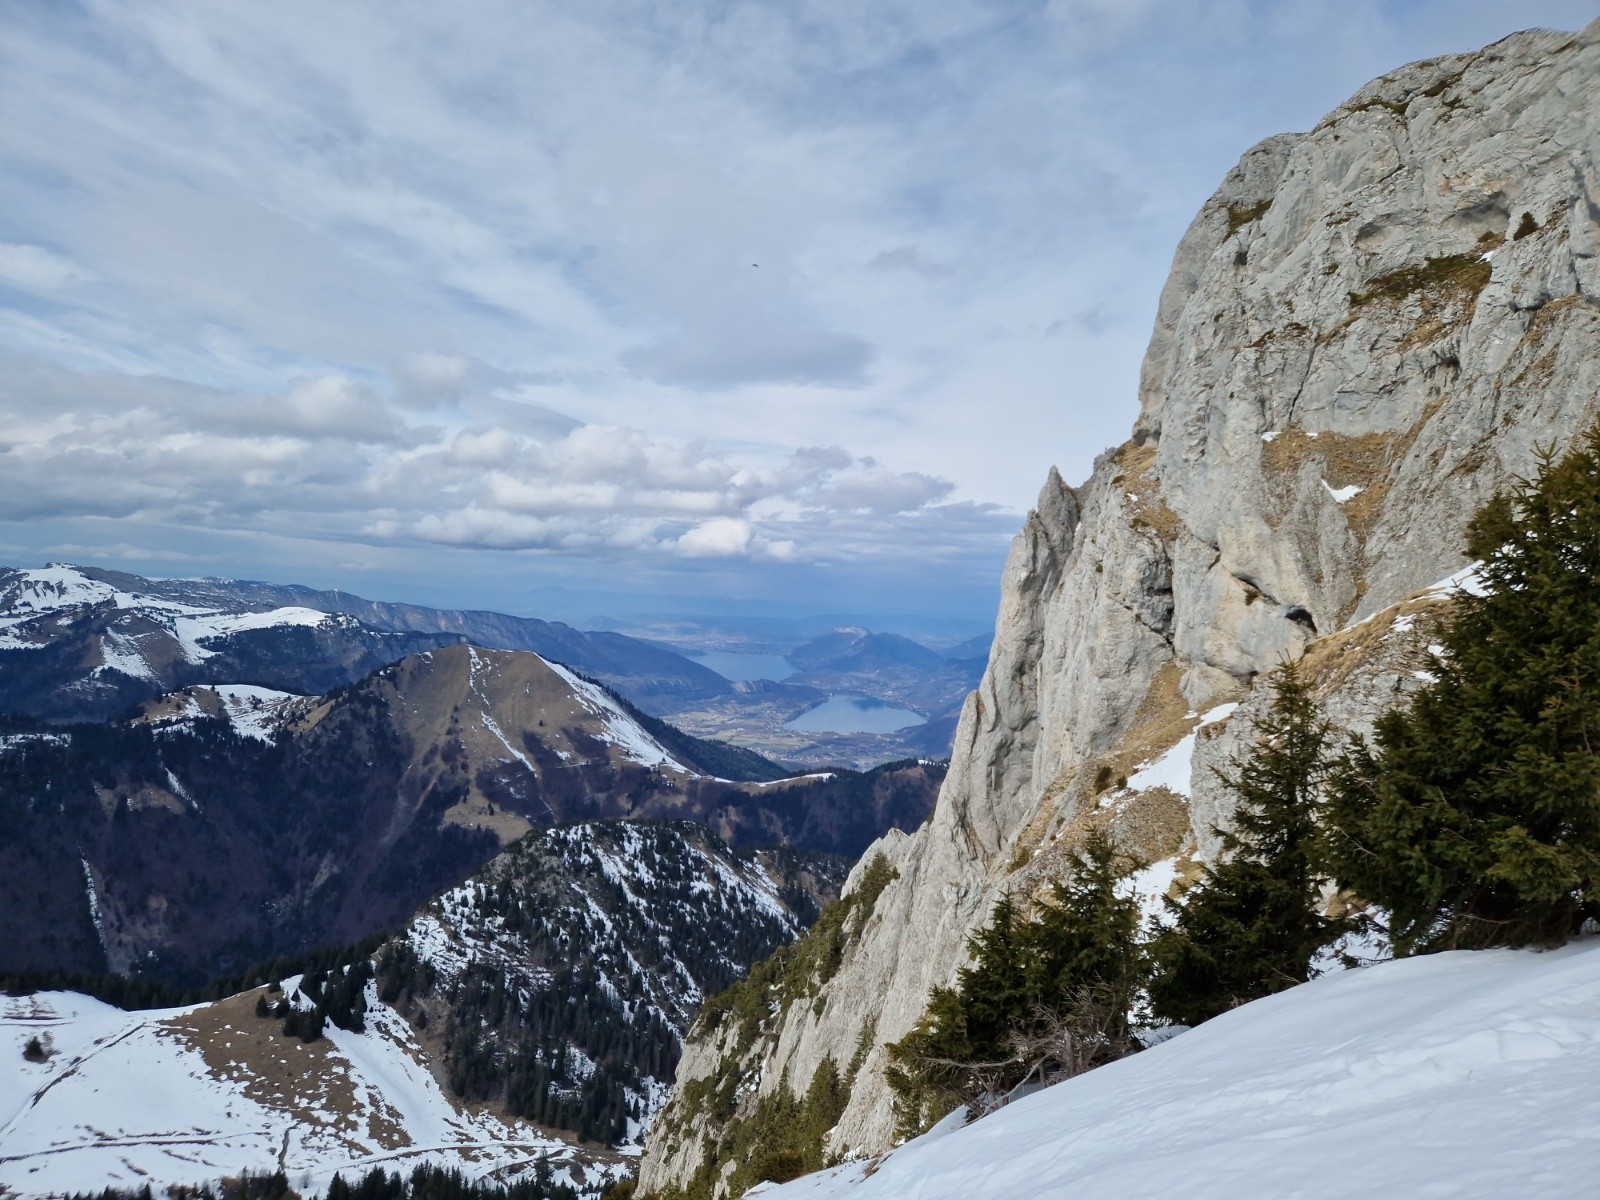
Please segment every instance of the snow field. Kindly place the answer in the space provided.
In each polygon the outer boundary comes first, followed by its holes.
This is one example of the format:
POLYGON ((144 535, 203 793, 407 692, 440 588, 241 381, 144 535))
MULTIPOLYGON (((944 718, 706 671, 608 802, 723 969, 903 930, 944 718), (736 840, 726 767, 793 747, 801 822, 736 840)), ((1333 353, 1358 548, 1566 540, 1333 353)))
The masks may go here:
POLYGON ((605 738, 619 748, 624 755, 645 766, 660 766, 687 774, 693 773, 673 758, 669 752, 625 712, 600 688, 582 679, 566 668, 547 659, 541 659, 570 686, 581 703, 606 722, 605 738))
POLYGON ((230 722, 239 734, 270 742, 275 734, 287 707, 305 698, 297 694, 254 685, 230 684, 209 685, 219 698, 230 722))
POLYGON ((1557 951, 1456 952, 1394 961, 1325 977, 1230 1012, 1142 1053, 1031 1095, 969 1127, 950 1122, 871 1165, 859 1162, 760 1191, 763 1200, 969 1200, 973 1198, 1107 1200, 1168 1196, 1197 1200, 1344 1200, 1351 1197, 1566 1198, 1600 1195, 1600 939, 1588 939, 1557 951))
MULTIPOLYGON (((513 1177, 548 1156, 558 1176, 579 1162, 571 1147, 524 1124, 457 1110, 419 1059, 408 1024, 369 992, 368 1031, 357 1035, 329 1026, 325 1042, 310 1046, 271 1034, 271 1055, 283 1063, 291 1091, 278 1094, 249 1068, 218 1071, 180 1028, 212 1006, 128 1013, 71 992, 0 998, 0 1051, 8 1065, 0 1074, 0 1190, 26 1198, 125 1186, 201 1183, 239 1172, 285 1169, 296 1187, 314 1194, 338 1171, 361 1172, 377 1164, 404 1172, 425 1161, 455 1167, 473 1176, 513 1177), (41 1065, 24 1061, 21 1050, 34 1035, 50 1038, 51 1058, 41 1065)), ((251 1038, 260 1039, 248 1003, 237 1026, 220 1025, 212 1046, 248 1054, 251 1038)))

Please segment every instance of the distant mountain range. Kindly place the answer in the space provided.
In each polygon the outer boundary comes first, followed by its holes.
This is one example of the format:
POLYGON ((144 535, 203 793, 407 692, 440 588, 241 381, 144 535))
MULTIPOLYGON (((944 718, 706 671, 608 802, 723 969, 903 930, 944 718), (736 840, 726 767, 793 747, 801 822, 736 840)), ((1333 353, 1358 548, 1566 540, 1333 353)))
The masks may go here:
POLYGON ((347 593, 235 580, 153 580, 102 568, 57 565, 35 570, 0 569, 0 711, 19 712, 49 720, 103 719, 139 701, 188 684, 218 681, 250 683, 301 693, 319 692, 354 681, 380 666, 426 649, 467 641, 486 648, 533 651, 598 679, 640 703, 716 696, 730 691, 729 681, 680 654, 622 634, 582 632, 565 625, 489 612, 459 612, 369 601, 347 593))
POLYGON ((674 722, 705 737, 734 731, 740 742, 771 756, 798 763, 851 762, 858 766, 901 756, 946 757, 950 750, 963 702, 983 676, 989 638, 969 639, 944 655, 904 636, 849 626, 832 629, 788 650, 783 657, 795 671, 780 681, 756 680, 734 684, 733 694, 696 700, 676 698, 661 705, 674 722), (902 725, 871 732, 796 730, 790 723, 832 697, 863 698, 906 710, 902 725))
MULTIPOLYGON (((289 970, 252 963, 322 963, 279 993, 250 993, 152 1017, 126 1017, 73 995, 48 996, 0 1012, 0 1037, 35 1021, 61 1042, 17 1082, 19 1119, 0 1129, 0 1191, 21 1170, 30 1195, 46 1179, 194 1181, 184 1163, 225 1171, 295 1165, 310 1177, 370 1161, 484 1161, 502 1178, 553 1171, 590 1195, 621 1168, 612 1146, 634 1144, 665 1095, 696 1005, 798 933, 837 891, 847 864, 886 829, 915 830, 930 812, 945 768, 929 760, 799 773, 752 750, 686 733, 624 698, 600 676, 627 680, 666 705, 746 696, 742 689, 675 653, 625 637, 482 613, 445 613, 267 584, 148 580, 89 567, 0 571, 0 982, 13 989, 75 986, 131 1004, 227 977, 241 987, 289 970), (551 654, 482 647, 492 638, 553 645, 551 654), (300 1035, 330 1021, 325 1037, 306 1043, 300 1035)), ((917 654, 914 642, 846 637, 841 647, 861 670, 917 654)))
POLYGON ((143 702, 180 688, 214 683, 247 684, 300 694, 326 693, 410 655, 464 642, 488 649, 531 651, 601 682, 647 713, 680 722, 700 736, 729 740, 800 766, 868 766, 900 757, 946 757, 961 703, 981 675, 988 641, 974 638, 942 654, 901 635, 843 626, 786 649, 795 673, 777 684, 733 682, 676 648, 642 638, 485 611, 442 610, 369 600, 345 592, 240 580, 156 580, 97 567, 57 565, 31 570, 0 568, 0 710, 54 722, 109 719, 143 702), (836 695, 860 695, 911 710, 899 733, 795 732, 787 723, 836 695))

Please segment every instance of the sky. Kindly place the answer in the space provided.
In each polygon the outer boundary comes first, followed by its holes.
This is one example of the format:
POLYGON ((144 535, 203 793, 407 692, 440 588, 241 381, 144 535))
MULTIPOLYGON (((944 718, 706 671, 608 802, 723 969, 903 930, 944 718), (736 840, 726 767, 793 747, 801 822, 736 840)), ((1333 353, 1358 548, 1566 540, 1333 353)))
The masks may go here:
POLYGON ((990 621, 1006 549, 1052 464, 1074 483, 1132 427, 1139 361, 1175 244, 1198 208, 1251 143, 1311 125, 1370 78, 1420 56, 1471 49, 1533 24, 1573 29, 1600 15, 1596 0, 1281 0, 654 0, 143 1, 9 0, 0 13, 0 554, 0 563, 87 562, 158 575, 228 575, 341 587, 379 598, 574 618, 622 609, 929 614, 990 621))

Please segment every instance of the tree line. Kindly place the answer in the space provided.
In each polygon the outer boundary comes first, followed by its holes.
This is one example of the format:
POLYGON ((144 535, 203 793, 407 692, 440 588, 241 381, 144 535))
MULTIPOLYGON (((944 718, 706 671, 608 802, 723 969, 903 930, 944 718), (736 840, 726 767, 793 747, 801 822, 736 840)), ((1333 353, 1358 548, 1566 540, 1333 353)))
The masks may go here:
MULTIPOLYGON (((457 1170, 425 1164, 415 1168, 407 1175, 374 1168, 350 1182, 340 1173, 332 1177, 323 1200, 580 1200, 580 1193, 568 1184, 554 1181, 548 1162, 542 1158, 535 1166, 532 1177, 507 1183, 470 1179, 457 1170)), ((286 1175, 281 1171, 269 1173, 249 1173, 198 1186, 174 1186, 155 1193, 148 1183, 138 1189, 109 1187, 97 1192, 73 1194, 68 1200, 172 1200, 300 1200, 301 1193, 292 1188, 286 1175)))

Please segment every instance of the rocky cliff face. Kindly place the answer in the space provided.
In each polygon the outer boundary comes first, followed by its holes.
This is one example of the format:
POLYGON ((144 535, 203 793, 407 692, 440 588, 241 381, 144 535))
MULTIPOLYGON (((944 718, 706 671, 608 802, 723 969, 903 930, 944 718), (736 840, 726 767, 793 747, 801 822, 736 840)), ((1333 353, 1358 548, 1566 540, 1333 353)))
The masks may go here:
MULTIPOLYGON (((1532 464, 1535 445, 1566 442, 1600 406, 1600 21, 1577 34, 1522 32, 1479 52, 1411 64, 1368 85, 1308 133, 1271 138, 1249 151, 1198 215, 1180 244, 1142 372, 1140 414, 1130 441, 1098 459, 1092 478, 1074 490, 1053 473, 1012 549, 990 666, 962 715, 951 769, 932 820, 912 837, 890 835, 876 847, 899 872, 813 1003, 784 1010, 741 1063, 752 1096, 788 1084, 801 1093, 825 1057, 846 1061, 866 1029, 870 1042, 829 1148, 845 1156, 889 1146, 895 1127, 882 1050, 921 1017, 931 987, 951 982, 968 938, 1003 890, 1030 893, 1053 875, 1087 828, 1100 823, 1159 867, 1145 878, 1157 892, 1211 853, 1227 805, 1210 768, 1235 750, 1243 732, 1229 705, 1259 703, 1252 684, 1285 656, 1307 650, 1316 682, 1338 723, 1356 730, 1413 685, 1416 615, 1442 593, 1425 589, 1464 567, 1463 530, 1475 507, 1532 464)), ((731 1047, 704 1036, 687 1049, 674 1099, 646 1150, 643 1192, 685 1182, 718 1138, 718 1119, 688 1103, 693 1081, 711 1074, 731 1047)))

